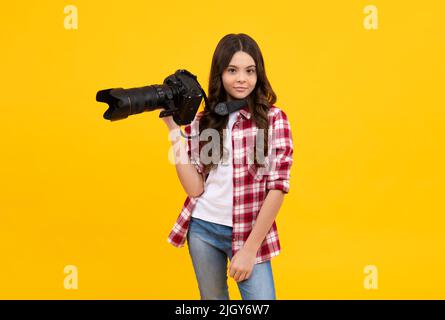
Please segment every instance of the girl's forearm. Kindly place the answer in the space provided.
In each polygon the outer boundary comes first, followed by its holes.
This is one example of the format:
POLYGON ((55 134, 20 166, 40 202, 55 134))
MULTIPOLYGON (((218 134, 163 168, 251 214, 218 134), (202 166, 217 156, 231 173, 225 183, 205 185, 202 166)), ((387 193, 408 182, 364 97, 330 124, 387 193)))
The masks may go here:
POLYGON ((187 142, 181 138, 180 131, 179 129, 174 129, 169 131, 169 136, 172 143, 175 165, 177 174, 183 188, 187 194, 191 197, 197 197, 203 193, 204 189, 203 177, 196 169, 190 160, 187 154, 186 144, 187 142))
POLYGON ((256 219, 254 226, 250 234, 243 247, 244 248, 254 253, 256 253, 260 247, 271 227, 278 213, 283 201, 284 197, 284 193, 279 190, 269 190, 256 219))

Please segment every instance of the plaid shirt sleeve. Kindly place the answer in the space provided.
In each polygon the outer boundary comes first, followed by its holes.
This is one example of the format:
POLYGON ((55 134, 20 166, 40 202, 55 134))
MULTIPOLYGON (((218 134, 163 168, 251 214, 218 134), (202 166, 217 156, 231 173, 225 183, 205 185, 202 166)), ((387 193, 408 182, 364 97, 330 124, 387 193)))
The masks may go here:
POLYGON ((273 117, 272 126, 272 137, 270 145, 272 149, 271 154, 273 155, 271 167, 266 180, 266 189, 270 190, 274 189, 281 190, 285 193, 289 192, 290 171, 293 161, 293 143, 290 125, 287 116, 284 111, 277 109, 277 111, 273 117))

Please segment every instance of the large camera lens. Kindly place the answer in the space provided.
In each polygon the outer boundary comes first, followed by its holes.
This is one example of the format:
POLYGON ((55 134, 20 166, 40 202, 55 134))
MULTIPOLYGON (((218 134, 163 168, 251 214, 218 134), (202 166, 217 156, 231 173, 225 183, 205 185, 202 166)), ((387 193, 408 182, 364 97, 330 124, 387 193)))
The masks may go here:
POLYGON ((96 101, 108 103, 109 107, 103 115, 105 119, 113 121, 126 118, 131 115, 162 108, 167 103, 166 99, 173 99, 173 94, 172 89, 166 85, 152 85, 143 87, 127 89, 119 88, 109 89, 98 91, 96 97, 96 101))
POLYGON ((203 98, 206 104, 208 103, 206 95, 197 80, 197 77, 185 69, 179 69, 173 74, 165 78, 162 85, 153 85, 127 89, 119 88, 115 88, 98 91, 96 97, 96 101, 108 103, 109 107, 103 115, 105 119, 113 121, 127 118, 130 115, 136 114, 157 109, 165 109, 159 115, 159 117, 173 116, 173 120, 179 125, 185 125, 192 122, 203 98))

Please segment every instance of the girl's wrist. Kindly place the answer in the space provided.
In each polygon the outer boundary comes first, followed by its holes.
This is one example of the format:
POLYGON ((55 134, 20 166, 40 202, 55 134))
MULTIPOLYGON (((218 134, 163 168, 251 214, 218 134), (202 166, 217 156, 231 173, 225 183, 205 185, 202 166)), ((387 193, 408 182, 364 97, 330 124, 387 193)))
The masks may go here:
POLYGON ((169 127, 169 132, 175 131, 178 130, 179 131, 180 130, 180 126, 176 125, 178 126, 169 127))
POLYGON ((181 136, 181 134, 179 126, 177 127, 175 127, 169 128, 169 133, 168 133, 170 141, 177 141, 181 136))

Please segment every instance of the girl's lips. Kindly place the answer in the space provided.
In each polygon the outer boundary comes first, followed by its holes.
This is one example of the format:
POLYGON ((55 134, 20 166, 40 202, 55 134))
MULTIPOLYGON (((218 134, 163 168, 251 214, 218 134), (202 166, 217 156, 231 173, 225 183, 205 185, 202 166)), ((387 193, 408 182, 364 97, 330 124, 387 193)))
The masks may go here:
POLYGON ((237 87, 233 88, 237 91, 244 91, 248 88, 235 88, 237 87))

